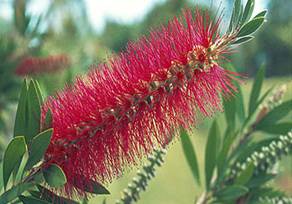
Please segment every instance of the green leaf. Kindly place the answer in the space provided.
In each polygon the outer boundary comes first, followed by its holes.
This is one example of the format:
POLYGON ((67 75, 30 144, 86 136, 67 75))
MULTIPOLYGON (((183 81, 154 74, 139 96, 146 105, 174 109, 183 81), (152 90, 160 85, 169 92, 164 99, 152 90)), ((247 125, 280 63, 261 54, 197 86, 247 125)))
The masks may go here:
MULTIPOLYGON (((256 198, 257 201, 259 197, 263 197, 262 198, 266 197, 270 198, 281 197, 285 196, 285 193, 272 187, 270 187, 262 186, 258 188, 251 193, 253 193, 253 197, 256 198)), ((252 203, 255 204, 259 204, 258 202, 254 202, 256 203, 252 203)), ((280 202, 273 202, 278 204, 280 202)), ((268 202, 264 203, 264 204, 268 204, 266 203, 268 202)))
MULTIPOLYGON (((3 178, 3 165, 0 165, 0 178, 3 178)), ((4 185, 3 180, 4 179, 0 179, 0 193, 4 185)))
POLYGON ((219 153, 218 160, 217 158, 218 175, 219 179, 217 179, 217 181, 221 181, 220 180, 223 175, 225 169, 227 165, 226 163, 228 159, 227 159, 230 148, 232 144, 238 133, 239 132, 234 132, 234 128, 233 127, 229 127, 228 129, 227 127, 225 134, 222 148, 219 153))
POLYGON ((258 100, 261 90, 264 77, 265 73, 265 69, 264 66, 261 66, 261 67, 257 73, 256 77, 255 77, 251 93, 249 103, 249 110, 248 114, 251 115, 256 109, 257 104, 258 100))
POLYGON ((50 204, 49 202, 39 199, 35 198, 31 196, 26 197, 24 196, 19 196, 19 198, 23 203, 24 204, 50 204))
POLYGON ((238 84, 236 84, 238 91, 236 94, 235 98, 236 112, 237 115, 241 123, 243 123, 246 117, 245 114, 244 100, 241 88, 238 84))
POLYGON ((242 5, 241 0, 235 0, 233 11, 234 13, 234 22, 235 24, 238 20, 240 13, 240 12, 242 5))
POLYGON ((22 158, 15 167, 12 174, 13 175, 12 179, 13 177, 13 183, 18 182, 22 179, 24 168, 28 158, 28 152, 26 151, 22 158))
POLYGON ((180 134, 181 138, 181 142, 184 154, 188 164, 191 170, 193 176, 195 180, 199 185, 200 183, 200 177, 199 172, 197 159, 194 147, 193 146, 188 134, 187 131, 182 128, 181 127, 180 134))
POLYGON ((51 128, 52 126, 52 114, 50 109, 49 108, 46 114, 44 128, 46 129, 47 128, 51 128))
POLYGON ((228 32, 232 32, 233 28, 234 21, 235 15, 234 17, 235 13, 234 15, 234 10, 233 10, 230 21, 228 29, 228 32))
MULTIPOLYGON (((255 109, 256 110, 263 102, 272 91, 273 89, 274 91, 274 87, 272 87, 268 89, 258 101, 256 104, 255 109)), ((254 111, 254 112, 250 114, 252 115, 256 112, 254 111)))
POLYGON ((253 164, 251 163, 250 163, 245 170, 242 171, 236 179, 234 183, 238 185, 244 185, 250 180, 253 175, 254 169, 255 168, 253 164))
POLYGON ((44 179, 43 172, 41 171, 39 171, 33 175, 32 180, 34 183, 39 184, 44 182, 45 180, 44 179))
POLYGON ((33 82, 36 89, 39 101, 40 101, 40 104, 44 103, 43 102, 43 95, 41 91, 40 85, 39 85, 38 81, 34 80, 32 80, 32 84, 33 82))
POLYGON ((277 176, 274 174, 267 174, 261 173, 263 174, 260 174, 255 177, 248 182, 247 186, 250 188, 252 188, 264 186, 264 184, 271 180, 275 178, 277 176))
POLYGON ((235 128, 235 122, 236 106, 236 100, 234 98, 230 98, 226 99, 224 97, 223 102, 225 114, 226 123, 229 129, 230 128, 235 128))
POLYGON ((3 163, 3 175, 4 187, 5 189, 9 179, 9 178, 13 170, 18 164, 21 160, 23 156, 27 149, 26 146, 25 140, 23 136, 18 136, 14 138, 13 138, 11 142, 9 143, 7 148, 4 154, 3 163))
POLYGON ((245 7, 243 15, 242 20, 243 23, 249 20, 253 12, 255 3, 255 0, 248 0, 245 7))
POLYGON ((41 193, 39 191, 35 190, 30 190, 29 193, 30 195, 36 198, 41 198, 41 193))
POLYGON ((49 167, 43 170, 43 175, 45 179, 45 180, 49 185, 50 186, 55 188, 56 187, 60 187, 64 185, 67 182, 66 177, 63 171, 59 166, 55 164, 51 164, 49 167))
POLYGON ((41 108, 41 104, 40 97, 35 84, 34 81, 31 81, 28 91, 28 134, 26 135, 25 136, 27 143, 30 143, 31 139, 36 135, 39 133, 40 129, 41 108))
POLYGON ((253 39, 255 37, 251 36, 246 36, 242 37, 238 39, 234 42, 231 44, 241 44, 249 41, 253 39))
POLYGON ((44 186, 37 185, 39 192, 35 191, 30 191, 30 194, 34 197, 44 200, 48 201, 50 203, 54 203, 71 204, 79 204, 78 202, 62 197, 43 187, 44 186))
MULTIPOLYGON (((234 102, 233 107, 231 105, 231 110, 228 114, 229 116, 227 117, 233 117, 233 113, 231 113, 231 111, 234 111, 234 109, 233 109, 235 106, 236 111, 235 111, 240 120, 242 122, 244 121, 245 117, 245 112, 244 101, 242 92, 241 87, 239 83, 240 82, 234 81, 234 85, 236 86, 237 92, 235 92, 235 97, 232 99, 230 100, 234 100, 234 102)), ((236 70, 232 64, 228 63, 224 65, 225 68, 233 72, 236 72, 236 70)), ((225 104, 225 109, 226 109, 230 108, 230 106, 227 102, 227 104, 225 104)), ((225 116, 226 118, 226 115, 225 116)))
POLYGON ((78 174, 77 178, 81 178, 81 180, 75 181, 73 185, 77 188, 81 189, 87 192, 95 194, 110 194, 110 192, 101 184, 91 179, 87 179, 79 175, 78 174))
POLYGON ((27 96, 28 88, 26 78, 23 83, 19 99, 18 104, 15 121, 14 130, 14 136, 24 135, 26 134, 26 130, 28 118, 27 111, 27 96))
POLYGON ((237 29, 241 24, 241 23, 243 12, 244 9, 242 3, 241 5, 241 0, 240 1, 239 10, 237 16, 236 14, 236 19, 235 24, 237 29))
POLYGON ((238 162, 242 162, 246 160, 246 158, 250 156, 253 152, 258 151, 260 151, 263 146, 266 146, 270 144, 276 138, 270 137, 272 138, 266 138, 260 141, 249 143, 251 144, 245 143, 245 144, 238 147, 238 150, 233 152, 235 154, 232 156, 236 156, 236 158, 234 160, 238 162))
POLYGON ((1 204, 8 203, 13 200, 19 196, 25 191, 26 191, 34 186, 34 184, 32 183, 22 183, 15 186, 13 187, 7 191, 3 193, 0 197, 0 202, 1 204))
POLYGON ((31 146, 29 152, 29 157, 25 168, 26 170, 29 169, 39 162, 43 157, 50 143, 50 141, 53 131, 53 129, 49 129, 40 133, 32 139, 31 144, 31 146))
POLYGON ((260 18, 255 18, 250 21, 247 23, 242 26, 244 27, 242 27, 237 35, 237 38, 242 37, 249 35, 253 33, 263 24, 265 19, 262 17, 258 17, 260 18))
POLYGON ((205 175, 207 191, 209 189, 210 185, 210 184, 215 167, 216 163, 217 151, 217 143, 219 135, 219 129, 216 120, 214 120, 214 121, 209 132, 205 152, 205 175))
POLYGON ((254 19, 257 18, 265 17, 267 13, 267 10, 265 10, 257 14, 254 18, 254 19))
POLYGON ((229 31, 232 31, 234 27, 237 28, 237 25, 240 14, 240 10, 242 9, 241 6, 242 8, 241 0, 235 0, 234 7, 233 5, 233 10, 231 18, 229 27, 229 31))
POLYGON ((276 122, 284 117, 289 114, 289 113, 292 109, 292 100, 290 100, 283 103, 276 107, 272 110, 265 116, 262 119, 256 126, 256 129, 265 129, 265 125, 266 126, 274 125, 276 122))
MULTIPOLYGON (((231 109, 229 113, 228 114, 229 116, 227 117, 233 117, 233 115, 232 111, 235 111, 237 116, 238 116, 241 122, 243 122, 245 119, 245 114, 244 101, 242 92, 241 87, 239 83, 240 82, 234 81, 234 85, 235 85, 237 90, 235 93, 235 97, 230 100, 234 100, 235 101, 231 102, 235 104, 232 104, 231 109)), ((224 65, 225 68, 233 72, 236 72, 236 70, 232 64, 228 63, 224 65)), ((226 109, 230 108, 230 106, 227 102, 225 105, 225 109, 226 109)), ((227 118, 226 114, 225 117, 227 118)))
POLYGON ((234 186, 229 186, 223 189, 217 193, 217 197, 221 200, 225 200, 225 201, 229 200, 233 200, 239 197, 244 195, 248 192, 248 188, 247 188, 243 186, 237 185, 232 185, 234 186))
POLYGON ((277 134, 277 135, 281 134, 285 134, 292 129, 292 122, 283 122, 281 123, 276 124, 261 126, 256 128, 257 130, 265 132, 271 134, 277 134))

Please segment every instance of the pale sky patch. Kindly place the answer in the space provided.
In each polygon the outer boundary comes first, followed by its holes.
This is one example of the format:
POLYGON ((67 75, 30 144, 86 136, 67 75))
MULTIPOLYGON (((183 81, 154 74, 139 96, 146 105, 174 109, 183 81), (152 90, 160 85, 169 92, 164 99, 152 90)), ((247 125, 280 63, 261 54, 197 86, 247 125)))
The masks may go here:
MULTIPOLYGON (((89 19, 95 30, 100 31, 102 30, 104 26, 107 19, 115 20, 115 21, 123 23, 130 23, 138 21, 142 19, 145 15, 155 4, 160 3, 166 0, 85 0, 89 19)), ((29 12, 36 15, 41 14, 45 12, 49 4, 50 0, 31 0, 31 3, 29 7, 29 12)), ((10 20, 12 15, 11 0, 0 1, 0 16, 10 20)), ((267 7, 267 0, 256 0, 255 9, 255 13, 261 11, 267 7)))

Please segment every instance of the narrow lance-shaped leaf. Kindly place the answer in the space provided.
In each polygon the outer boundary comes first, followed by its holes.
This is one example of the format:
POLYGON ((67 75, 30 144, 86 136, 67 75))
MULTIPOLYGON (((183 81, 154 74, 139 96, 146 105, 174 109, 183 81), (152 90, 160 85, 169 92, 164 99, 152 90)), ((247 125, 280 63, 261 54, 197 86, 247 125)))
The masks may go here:
POLYGON ((14 136, 24 135, 26 134, 26 130, 28 118, 27 111, 27 94, 28 90, 26 78, 23 83, 20 95, 18 102, 18 104, 15 121, 14 128, 14 136))
POLYGON ((260 97, 256 105, 255 109, 257 109, 264 101, 274 89, 276 87, 274 86, 270 88, 262 95, 264 96, 260 97))
POLYGON ((236 162, 241 162, 245 161, 247 157, 251 155, 253 152, 261 149, 261 147, 265 146, 272 142, 274 138, 267 138, 269 139, 264 139, 261 141, 257 142, 253 142, 249 144, 241 145, 242 146, 238 147, 238 150, 233 152, 234 159, 232 159, 238 161, 236 162), (242 147, 243 146, 245 147, 242 147))
POLYGON ((41 104, 40 97, 35 84, 34 82, 31 82, 29 86, 28 93, 28 132, 29 134, 25 136, 27 143, 30 143, 31 139, 40 132, 40 126, 41 108, 41 104))
POLYGON ((43 175, 45 179, 45 181, 50 185, 48 186, 54 187, 54 188, 63 186, 66 182, 67 182, 66 177, 63 171, 59 166, 55 164, 51 164, 50 166, 43 170, 43 175))
POLYGON ((110 192, 101 184, 91 179, 84 178, 84 176, 82 179, 82 176, 78 175, 77 178, 81 178, 81 180, 75 181, 74 184, 75 187, 83 190, 90 193, 97 194, 110 194, 110 192))
POLYGON ((23 193, 23 192, 28 190, 34 186, 34 184, 32 183, 21 183, 18 185, 14 186, 10 189, 2 194, 0 197, 0 203, 2 204, 10 203, 8 202, 12 201, 23 193))
POLYGON ((228 128, 234 129, 235 127, 236 106, 236 102, 234 98, 229 98, 227 99, 223 99, 224 110, 225 112, 225 117, 228 128))
MULTIPOLYGON (((245 119, 245 112, 244 101, 242 92, 240 84, 238 82, 234 81, 234 85, 236 86, 237 92, 235 94, 233 107, 232 105, 231 108, 229 104, 225 104, 225 109, 231 109, 230 111, 228 114, 231 116, 229 117, 236 117, 232 115, 235 114, 231 112, 232 111, 235 111, 241 122, 245 119), (234 110, 234 106, 235 106, 235 110, 234 110)), ((235 72, 237 71, 232 64, 229 63, 227 67, 227 69, 233 72, 235 72)), ((235 118, 234 119, 235 121, 235 118)))
POLYGON ((256 177, 250 180, 247 185, 250 189, 251 188, 262 186, 266 183, 275 178, 277 176, 274 174, 261 174, 256 177))
POLYGON ((254 18, 265 17, 267 13, 267 10, 265 10, 257 14, 254 18))
POLYGON ((20 181, 22 176, 23 176, 23 172, 24 170, 25 164, 27 161, 28 155, 28 151, 26 151, 22 158, 18 163, 13 170, 12 174, 13 178, 12 176, 13 179, 12 182, 16 182, 20 181))
POLYGON ((53 127, 52 126, 52 114, 50 109, 49 109, 46 114, 45 119, 45 123, 43 128, 45 129, 53 127))
POLYGON ((182 128, 181 127, 180 133, 181 137, 181 141, 184 154, 188 164, 191 170, 193 176, 195 180, 199 185, 200 183, 200 177, 199 172, 197 159, 195 151, 191 141, 187 132, 182 128))
POLYGON ((251 92, 249 103, 249 115, 255 111, 257 104, 258 100, 261 90, 264 77, 265 73, 265 70, 263 64, 257 73, 257 74, 255 78, 251 92))
POLYGON ((13 138, 11 142, 9 143, 7 148, 4 154, 3 165, 3 173, 4 189, 6 186, 8 181, 11 174, 13 170, 18 164, 21 160, 27 148, 26 147, 25 140, 23 136, 18 136, 14 138, 13 138))
POLYGON ((40 85, 39 85, 38 81, 34 80, 32 80, 32 84, 33 82, 37 92, 37 94, 41 105, 43 102, 43 95, 41 91, 40 85))
MULTIPOLYGON (((24 79, 21 90, 20 95, 18 102, 17 110, 14 125, 14 137, 21 135, 27 135, 28 133, 27 126, 28 128, 28 103, 27 99, 28 91, 28 83, 26 79, 24 79)), ((16 165, 13 171, 13 175, 15 179, 21 163, 21 160, 19 160, 19 161, 16 165)))
POLYGON ((234 9, 235 15, 234 22, 235 24, 235 28, 237 28, 239 19, 242 11, 243 10, 242 5, 242 1, 240 0, 235 0, 235 5, 234 9))
POLYGON ((262 119, 257 125, 256 128, 259 129, 263 129, 265 125, 266 126, 267 126, 275 124, 276 122, 284 117, 289 114, 289 113, 292 109, 292 100, 290 100, 283 103, 276 107, 272 110, 265 116, 262 119))
POLYGON ((231 18, 229 26, 229 31, 231 31, 238 26, 235 24, 238 22, 239 14, 240 14, 241 4, 241 0, 235 0, 234 4, 231 18))
POLYGON ((234 14, 235 16, 234 10, 233 8, 233 10, 229 24, 228 31, 228 32, 232 32, 233 28, 233 23, 234 25, 233 21, 234 23, 234 17, 235 19, 234 14))
POLYGON ((219 137, 219 129, 216 120, 214 120, 214 121, 209 132, 205 152, 205 172, 206 186, 208 190, 209 188, 213 173, 215 168, 217 155, 217 141, 218 141, 217 137, 219 137))
POLYGON ((242 17, 244 8, 243 7, 242 2, 241 4, 241 0, 240 1, 238 13, 236 17, 236 23, 235 21, 236 28, 240 26, 241 24, 242 17))
POLYGON ((242 22, 244 23, 249 20, 253 12, 255 3, 255 0, 248 0, 245 7, 242 18, 242 22))
POLYGON ((231 44, 235 44, 233 45, 238 44, 236 45, 240 44, 245 43, 253 39, 255 37, 251 36, 245 36, 243 37, 238 39, 231 44))
POLYGON ((29 152, 29 157, 25 168, 26 170, 29 169, 39 162, 43 157, 43 156, 47 149, 50 143, 50 140, 52 135, 53 129, 49 129, 43 132, 42 132, 33 138, 31 142, 31 146, 29 152))
POLYGON ((33 196, 26 196, 28 197, 24 196, 19 196, 19 198, 23 204, 49 204, 49 202, 47 202, 47 201, 32 197, 33 196))
POLYGON ((251 34, 255 32, 263 23, 265 18, 261 17, 257 17, 259 18, 256 18, 250 21, 244 25, 243 26, 240 30, 238 34, 237 35, 238 39, 239 37, 243 37, 251 34))
POLYGON ((227 127, 225 134, 222 147, 219 153, 219 155, 217 161, 218 175, 219 179, 217 179, 217 181, 221 181, 220 180, 223 175, 225 167, 226 169, 226 164, 228 156, 229 151, 232 144, 238 133, 239 132, 234 132, 234 128, 233 127, 229 127, 228 129, 227 127))
POLYGON ((236 109, 236 113, 241 123, 243 123, 246 117, 245 115, 245 111, 244 100, 242 91, 240 86, 238 84, 237 89, 238 87, 238 92, 235 97, 236 109))
POLYGON ((238 185, 245 185, 251 178, 253 174, 254 170, 254 166, 251 162, 245 169, 241 171, 241 172, 236 179, 234 183, 238 185))
POLYGON ((0 179, 1 177, 0 182, 0 189, 2 189, 4 185, 3 181, 2 177, 3 179, 3 165, 0 165, 0 179))
POLYGON ((50 203, 54 202, 54 203, 71 204, 79 204, 79 202, 74 201, 67 198, 62 197, 56 194, 44 187, 39 185, 37 185, 37 190, 38 188, 39 192, 35 191, 30 191, 30 194, 35 197, 44 200, 48 201, 50 203))
POLYGON ((258 126, 256 129, 270 134, 285 134, 292 129, 292 122, 282 122, 282 123, 267 125, 258 126))
POLYGON ((237 185, 232 185, 234 186, 229 186, 223 189, 217 193, 218 198, 221 200, 227 201, 228 200, 233 200, 247 193, 249 189, 243 186, 237 185))

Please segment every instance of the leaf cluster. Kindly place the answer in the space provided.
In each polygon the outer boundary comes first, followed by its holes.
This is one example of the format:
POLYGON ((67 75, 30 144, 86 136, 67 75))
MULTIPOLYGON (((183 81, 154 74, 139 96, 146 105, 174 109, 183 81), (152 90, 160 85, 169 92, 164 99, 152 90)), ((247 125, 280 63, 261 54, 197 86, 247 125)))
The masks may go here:
MULTIPOLYGON (((14 128, 14 135, 7 147, 4 154, 2 167, 3 171, 3 192, 0 196, 0 203, 7 203, 20 201, 25 204, 32 203, 50 203, 53 201, 57 201, 60 203, 78 203, 78 202, 62 197, 47 189, 47 187, 55 190, 67 184, 66 176, 61 167, 56 164, 50 162, 45 167, 42 162, 46 159, 44 156, 49 145, 53 134, 53 130, 51 127, 52 117, 50 111, 47 112, 43 123, 41 117, 43 98, 38 82, 32 79, 33 80, 24 80, 19 98, 14 128)), ((109 194, 108 190, 100 184, 94 181, 85 181, 91 186, 85 189, 88 193, 99 194, 109 194)))
POLYGON ((248 0, 244 7, 243 3, 242 5, 242 0, 235 0, 231 18, 229 25, 228 32, 234 34, 235 34, 235 38, 232 44, 241 44, 249 41, 253 39, 254 38, 252 34, 260 28, 263 24, 265 20, 265 17, 267 13, 267 9, 257 14, 252 18, 251 18, 253 13, 255 4, 255 0, 248 0))
MULTIPOLYGON (((210 128, 205 149, 205 191, 200 198, 197 199, 196 203, 257 203, 266 200, 277 200, 290 201, 283 192, 280 192, 273 188, 269 187, 268 183, 276 177, 277 173, 275 170, 276 165, 283 157, 292 153, 292 122, 286 119, 291 115, 292 100, 291 99, 282 103, 279 94, 281 88, 270 89, 263 94, 261 93, 264 76, 264 67, 261 67, 255 79, 249 99, 248 108, 244 107, 243 96, 239 86, 237 86, 238 92, 234 99, 229 99, 224 101, 226 125, 225 130, 220 133, 218 122, 215 118, 210 128), (267 136, 260 138, 256 133, 260 132, 267 136), (269 102, 267 106, 266 100, 269 102), (269 191, 264 189, 269 188, 269 191)), ((201 180, 195 150, 189 138, 185 138, 187 133, 183 130, 182 135, 182 144, 187 162, 194 175, 196 182, 201 180)))

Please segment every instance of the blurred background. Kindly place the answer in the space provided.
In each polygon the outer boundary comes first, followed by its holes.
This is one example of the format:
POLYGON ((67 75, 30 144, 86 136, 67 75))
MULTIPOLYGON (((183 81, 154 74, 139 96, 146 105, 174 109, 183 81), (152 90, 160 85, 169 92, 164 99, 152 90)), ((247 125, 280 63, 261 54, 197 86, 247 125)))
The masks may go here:
MULTIPOLYGON (((175 15, 179 14, 184 7, 194 7, 195 3, 201 7, 208 8, 214 13, 218 7, 224 10, 224 22, 228 23, 232 8, 233 0, 125 0, 41 0, 0 0, 0 153, 4 149, 12 134, 16 104, 22 80, 25 76, 34 77, 39 81, 45 95, 51 95, 73 81, 75 76, 87 72, 92 66, 105 61, 109 56, 114 55, 125 49, 128 41, 135 41, 142 35, 146 35, 154 28, 165 23, 175 15)), ((268 9, 268 20, 256 35, 255 39, 240 48, 230 59, 237 69, 252 78, 261 65, 265 64, 267 78, 264 85, 265 90, 275 84, 288 84, 288 97, 291 98, 292 90, 292 34, 292 0, 256 0, 255 12, 268 9)), ((187 204, 192 202, 201 191, 191 179, 191 174, 184 159, 179 142, 175 142, 170 149, 166 159, 166 163, 158 172, 157 178, 150 184, 149 191, 143 194, 140 203, 169 204, 187 204)), ((120 197, 120 193, 137 169, 135 168, 127 171, 126 175, 109 186, 112 194, 107 200, 112 201, 120 197)), ((209 123, 205 120, 200 128, 195 130, 193 139, 199 157, 205 143, 205 138, 209 123)), ((292 164, 290 160, 287 164, 288 168, 277 181, 275 185, 291 193, 292 189, 292 164)), ((243 89, 245 94, 250 91, 251 81, 249 79, 243 89)), ((100 203, 104 197, 91 199, 90 203, 100 203)))

